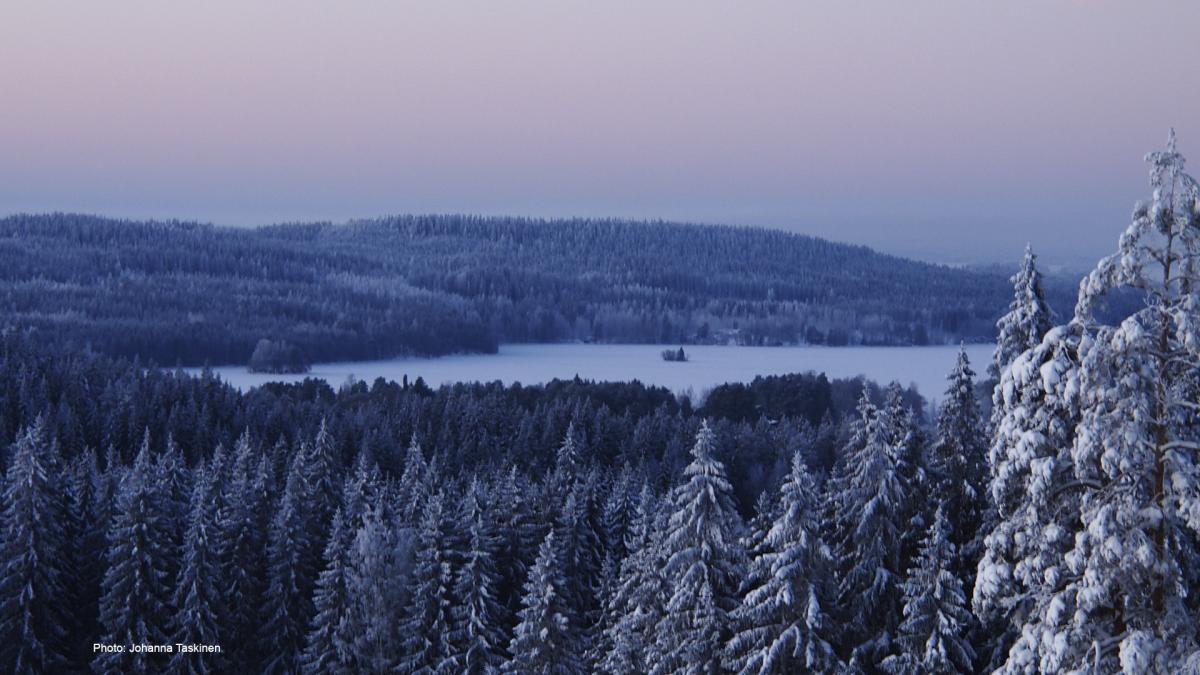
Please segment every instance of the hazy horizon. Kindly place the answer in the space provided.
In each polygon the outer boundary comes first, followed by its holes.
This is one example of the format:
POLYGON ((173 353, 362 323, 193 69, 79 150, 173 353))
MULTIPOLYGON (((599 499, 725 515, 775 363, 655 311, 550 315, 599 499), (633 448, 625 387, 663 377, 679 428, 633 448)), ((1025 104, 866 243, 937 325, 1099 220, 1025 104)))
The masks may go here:
POLYGON ((1143 153, 1162 147, 1168 127, 1177 127, 1183 152, 1199 147, 1200 92, 1184 80, 1182 67, 1200 58, 1200 44, 1188 32, 1200 19, 1200 4, 1065 0, 995 4, 944 0, 904 3, 767 2, 750 6, 671 1, 628 8, 569 1, 523 0, 501 5, 365 1, 336 7, 313 1, 245 5, 224 0, 189 8, 147 2, 22 4, 8 8, 0 28, 0 87, 12 102, 0 110, 0 213, 74 211, 129 218, 176 218, 236 226, 430 212, 541 217, 609 217, 775 227, 910 257, 947 263, 1015 261, 1028 241, 1050 262, 1082 264, 1111 252, 1135 201, 1148 195, 1143 153))

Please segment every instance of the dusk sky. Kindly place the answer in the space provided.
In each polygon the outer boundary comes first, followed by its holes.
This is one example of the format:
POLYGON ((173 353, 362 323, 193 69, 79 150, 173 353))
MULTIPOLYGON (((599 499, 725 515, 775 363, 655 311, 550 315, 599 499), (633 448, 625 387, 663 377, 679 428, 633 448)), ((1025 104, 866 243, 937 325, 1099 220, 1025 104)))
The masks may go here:
POLYGON ((656 218, 773 226, 938 261, 1016 260, 1028 240, 1050 261, 1087 261, 1111 251, 1136 199, 1148 193, 1143 154, 1161 146, 1174 125, 1183 151, 1200 163, 1200 2, 1089 0, 800 1, 607 3, 560 0, 481 2, 322 1, 82 2, 8 0, 0 15, 0 212, 67 210, 133 217, 174 217, 237 225, 417 212, 656 218))

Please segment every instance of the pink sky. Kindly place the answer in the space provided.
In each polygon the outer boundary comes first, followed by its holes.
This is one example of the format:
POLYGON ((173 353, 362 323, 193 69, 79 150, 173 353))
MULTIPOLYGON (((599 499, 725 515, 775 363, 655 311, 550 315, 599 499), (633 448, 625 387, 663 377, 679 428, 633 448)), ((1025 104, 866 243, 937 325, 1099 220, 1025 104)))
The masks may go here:
POLYGON ((1094 257, 1110 249, 1146 183, 1141 157, 1176 126, 1184 152, 1200 148, 1199 2, 1044 0, 662 2, 606 3, 559 0, 484 2, 327 1, 166 3, 9 0, 0 13, 0 211, 78 210, 116 215, 192 218, 239 225, 291 219, 333 219, 417 211, 666 218, 776 226, 935 259, 1016 259, 1027 239, 1054 258, 1094 257))

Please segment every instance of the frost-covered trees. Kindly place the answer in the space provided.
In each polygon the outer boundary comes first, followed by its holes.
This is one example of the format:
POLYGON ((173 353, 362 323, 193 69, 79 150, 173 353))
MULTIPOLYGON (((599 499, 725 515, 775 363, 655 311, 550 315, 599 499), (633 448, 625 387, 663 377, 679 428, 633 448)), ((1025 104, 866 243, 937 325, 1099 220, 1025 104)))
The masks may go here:
POLYGON ((348 632, 349 623, 347 617, 350 600, 347 580, 348 560, 354 536, 354 531, 344 511, 339 510, 334 517, 330 535, 324 554, 325 566, 319 576, 314 592, 314 616, 301 659, 302 672, 308 675, 319 675, 325 673, 336 675, 353 672, 352 667, 350 645, 353 635, 348 632))
POLYGON ((997 321, 997 345, 987 373, 998 381, 1004 369, 1021 353, 1037 346, 1053 324, 1053 314, 1045 298, 1040 274, 1036 264, 1036 257, 1031 247, 1027 246, 1019 271, 1010 279, 1013 285, 1013 296, 1008 312, 997 321))
POLYGON ((519 615, 520 619, 509 647, 510 659, 503 665, 503 672, 510 675, 579 675, 587 671, 580 659, 583 645, 575 630, 563 597, 564 579, 558 570, 561 557, 553 529, 540 546, 538 556, 525 587, 524 606, 519 615))
MULTIPOLYGON (((215 537, 216 523, 218 515, 218 493, 220 489, 213 471, 204 471, 195 482, 188 525, 183 544, 182 561, 178 580, 175 586, 174 605, 178 609, 174 617, 174 638, 177 643, 188 644, 218 645, 224 642, 221 630, 226 624, 227 603, 223 595, 226 585, 222 576, 215 537)), ((203 675, 222 671, 222 660, 219 654, 194 654, 178 652, 173 655, 169 665, 169 672, 184 675, 203 675)))
POLYGON ((761 547, 751 564, 751 577, 764 581, 749 589, 733 617, 738 632, 728 645, 729 664, 734 672, 759 675, 801 672, 833 672, 838 661, 830 641, 833 623, 828 613, 836 594, 833 575, 833 556, 820 535, 816 515, 816 489, 798 452, 793 458, 791 472, 780 490, 780 515, 770 525, 761 547))
POLYGON ((396 527, 380 509, 370 509, 363 515, 361 525, 353 539, 347 563, 346 581, 349 604, 344 632, 349 638, 350 661, 354 666, 354 672, 376 674, 395 672, 405 646, 402 639, 410 636, 402 633, 402 615, 409 602, 408 588, 413 584, 413 550, 415 543, 411 530, 396 527))
POLYGON ((963 559, 952 563, 956 572, 969 571, 972 575, 977 561, 976 549, 982 544, 976 540, 986 508, 987 439, 974 390, 974 373, 964 350, 960 350, 955 365, 948 378, 949 382, 938 417, 936 439, 931 449, 929 462, 937 494, 945 505, 950 524, 949 534, 963 559))
POLYGON ((457 553, 453 546, 452 522, 444 507, 444 495, 435 492, 427 501, 419 532, 419 538, 412 584, 412 595, 401 625, 401 636, 403 647, 397 672, 423 675, 457 671, 450 639, 452 595, 454 584, 454 566, 457 553))
POLYGON ((865 390, 858 409, 859 419, 855 421, 853 435, 839 464, 833 485, 834 514, 839 560, 839 603, 843 631, 841 639, 852 664, 869 669, 885 656, 896 625, 901 603, 901 583, 904 577, 902 558, 902 538, 906 530, 905 503, 908 496, 901 481, 887 410, 876 410, 865 390))
POLYGON ((642 491, 626 543, 629 553, 621 562, 618 583, 606 604, 607 615, 612 621, 603 628, 602 641, 610 648, 604 651, 596 670, 610 675, 622 675, 648 672, 648 651, 652 645, 654 628, 662 616, 665 587, 662 570, 665 559, 658 537, 663 528, 659 527, 660 514, 664 513, 647 485, 642 491))
MULTIPOLYGON (((109 537, 108 568, 104 578, 100 618, 104 630, 103 643, 124 645, 147 644, 167 644, 172 632, 171 600, 173 580, 168 575, 177 552, 170 549, 175 536, 170 530, 162 487, 157 479, 157 471, 150 456, 149 443, 144 443, 122 485, 118 501, 118 508, 109 537)), ((136 673, 155 672, 161 668, 160 656, 134 654, 127 651, 99 653, 93 662, 93 668, 101 673, 117 672, 136 673)))
POLYGON ((997 603, 1021 607, 1011 620, 1019 636, 1007 653, 1003 672, 1100 670, 1134 672, 1172 672, 1197 650, 1196 600, 1191 594, 1200 525, 1200 484, 1196 374, 1200 364, 1200 213, 1200 189, 1184 169, 1172 135, 1167 150, 1150 154, 1152 198, 1149 204, 1139 204, 1115 254, 1103 260, 1082 284, 1074 319, 1064 328, 1052 330, 1037 348, 1017 357, 1002 383, 1006 399, 1032 390, 1025 406, 1009 406, 994 447, 993 493, 1002 499, 1023 474, 1025 509, 1009 510, 990 537, 975 592, 976 605, 985 611, 997 603), (1147 297, 1146 306, 1117 325, 1098 324, 1093 311, 1103 294, 1123 287, 1136 289, 1147 297), (1075 413, 1071 430, 1052 439, 1057 452, 1042 452, 1046 415, 1066 408, 1075 413), (1046 359, 1047 346, 1063 351, 1063 344, 1074 347, 1074 358, 1046 359), (1032 381, 1030 363, 1039 365, 1040 382, 1032 381))
POLYGON ((915 566, 904 583, 904 619, 899 628, 897 640, 898 654, 885 658, 883 668, 894 675, 965 674, 974 672, 973 662, 975 655, 968 638, 973 620, 962 583, 953 570, 958 555, 950 538, 951 529, 943 506, 939 504, 927 535, 922 544, 915 566))
POLYGON ((726 477, 724 464, 715 457, 716 437, 705 421, 699 430, 692 451, 693 460, 684 471, 685 481, 674 489, 670 497, 673 510, 663 540, 666 558, 664 573, 667 589, 667 599, 662 615, 655 629, 655 643, 648 658, 649 672, 655 675, 682 673, 716 673, 721 671, 721 647, 731 635, 732 626, 729 615, 737 607, 739 585, 745 566, 745 554, 741 547, 742 524, 733 501, 732 488, 726 477))
POLYGON ((265 599, 265 634, 272 644, 264 668, 265 672, 283 675, 299 670, 300 657, 312 613, 310 574, 307 552, 312 545, 310 537, 309 520, 305 515, 306 488, 302 471, 302 456, 298 453, 287 476, 286 483, 272 522, 266 552, 269 582, 265 599))
POLYGON ((455 596, 457 603, 452 611, 453 627, 451 635, 452 659, 461 673, 468 675, 481 675, 496 672, 503 661, 505 647, 503 630, 507 623, 503 608, 496 599, 497 586, 499 578, 494 562, 498 546, 483 499, 480 484, 473 481, 468 491, 463 516, 467 537, 467 547, 455 584, 455 596))
POLYGON ((67 670, 71 645, 65 643, 69 621, 65 611, 69 606, 68 593, 71 570, 66 567, 68 542, 63 527, 67 514, 66 505, 59 487, 61 469, 57 446, 47 435, 44 419, 40 417, 35 424, 21 433, 13 449, 3 487, 3 513, 0 517, 0 634, 4 647, 0 652, 0 670, 7 672, 53 673, 67 670))

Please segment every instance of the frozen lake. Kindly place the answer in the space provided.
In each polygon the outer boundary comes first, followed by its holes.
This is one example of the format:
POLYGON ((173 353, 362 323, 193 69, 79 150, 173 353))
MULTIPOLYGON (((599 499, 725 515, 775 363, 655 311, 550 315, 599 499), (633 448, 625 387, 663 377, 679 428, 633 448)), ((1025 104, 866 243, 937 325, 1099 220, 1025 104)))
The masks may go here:
MULTIPOLYGON (((463 381, 541 383, 554 379, 580 378, 603 381, 627 381, 637 379, 644 383, 666 387, 676 392, 700 395, 714 386, 728 382, 749 382, 759 375, 774 375, 808 371, 823 372, 832 379, 863 375, 884 384, 895 379, 906 385, 914 384, 927 399, 940 399, 946 383, 945 378, 954 362, 958 346, 902 347, 748 347, 705 345, 685 346, 688 362, 665 362, 660 355, 665 346, 649 345, 569 344, 503 344, 496 355, 460 355, 430 359, 410 358, 376 361, 315 364, 309 373, 302 375, 249 374, 243 366, 214 367, 222 379, 243 390, 270 381, 298 381, 308 376, 323 379, 336 388, 352 376, 369 383, 378 377, 399 381, 406 374, 410 381, 422 377, 430 386, 463 381)), ((990 361, 993 344, 968 345, 965 349, 978 376, 990 361)))

